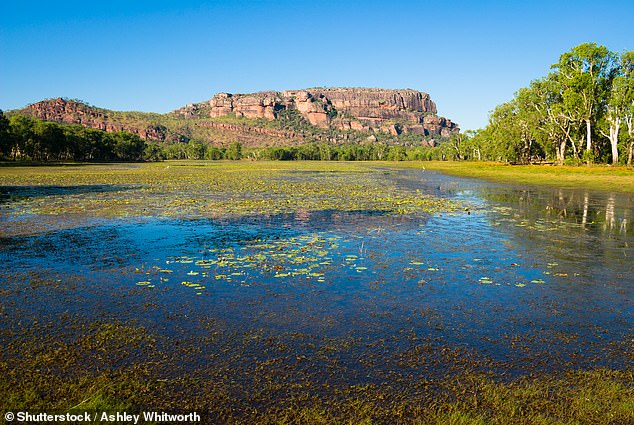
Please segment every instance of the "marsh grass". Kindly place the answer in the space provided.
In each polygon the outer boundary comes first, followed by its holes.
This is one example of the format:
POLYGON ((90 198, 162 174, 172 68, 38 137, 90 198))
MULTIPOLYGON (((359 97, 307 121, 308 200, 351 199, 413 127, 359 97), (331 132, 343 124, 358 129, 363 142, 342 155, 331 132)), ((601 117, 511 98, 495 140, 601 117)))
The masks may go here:
MULTIPOLYGON (((51 320, 13 316, 5 322, 2 332, 3 347, 0 353, 0 411, 91 412, 137 412, 148 410, 175 412, 200 412, 205 423, 250 424, 527 424, 634 424, 634 372, 630 367, 619 370, 602 369, 569 370, 510 378, 479 372, 458 352, 450 353, 447 361, 457 366, 443 375, 412 377, 390 383, 373 382, 350 384, 336 379, 338 359, 345 357, 356 343, 345 338, 327 340, 311 354, 304 350, 312 339, 306 335, 273 336, 264 330, 233 331, 219 320, 209 320, 201 325, 209 332, 196 336, 181 337, 176 345, 172 335, 105 312, 100 320, 91 320, 83 314, 49 313, 51 320), (317 366, 326 376, 305 373, 312 363, 325 361, 325 367, 317 366), (260 360, 254 353, 270 352, 260 360), (209 360, 201 363, 195 361, 200 355, 209 360)), ((36 290, 53 294, 67 304, 75 301, 65 299, 74 291, 55 281, 42 279, 36 290)), ((158 306, 144 306, 137 314, 151 313, 158 306)), ((26 291, 24 299, 34 296, 26 291)))
POLYGON ((12 228, 3 229, 6 233, 16 232, 21 218, 36 215, 41 223, 52 222, 60 226, 73 220, 124 217, 171 217, 186 218, 207 217, 216 218, 290 214, 302 211, 336 210, 341 211, 377 211, 388 214, 406 215, 456 210, 456 204, 448 200, 400 190, 369 164, 308 162, 298 163, 270 162, 171 162, 156 164, 121 164, 57 167, 0 167, 0 190, 5 197, 11 197, 12 228), (58 220, 63 215, 66 220, 58 220))
POLYGON ((540 165, 510 165, 498 163, 474 162, 431 161, 429 162, 411 162, 399 163, 400 166, 412 168, 421 168, 440 171, 456 176, 477 178, 496 182, 526 185, 541 185, 565 188, 634 193, 634 169, 625 167, 599 166, 585 166, 581 167, 540 165))
MULTIPOLYGON (((134 364, 116 369, 87 367, 81 361, 82 348, 68 355, 66 364, 49 361, 55 368, 45 367, 40 357, 27 352, 18 364, 3 362, 1 366, 4 378, 0 387, 0 407, 3 411, 108 412, 137 412, 149 409, 176 412, 196 411, 202 414, 204 423, 295 424, 375 424, 379 423, 436 424, 609 424, 622 425, 634 423, 634 394, 632 371, 597 370, 568 372, 553 376, 534 376, 503 382, 490 377, 469 372, 445 378, 424 386, 424 390, 412 395, 400 394, 398 388, 370 386, 366 387, 323 385, 307 382, 291 386, 278 382, 275 392, 261 383, 275 379, 271 370, 262 370, 260 378, 249 390, 254 399, 236 399, 232 388, 225 386, 212 371, 202 369, 165 380, 154 364, 134 364), (31 372, 16 374, 16 366, 31 372), (280 389, 289 394, 280 398, 280 389)), ((137 329, 136 334, 146 333, 145 329, 137 329)))

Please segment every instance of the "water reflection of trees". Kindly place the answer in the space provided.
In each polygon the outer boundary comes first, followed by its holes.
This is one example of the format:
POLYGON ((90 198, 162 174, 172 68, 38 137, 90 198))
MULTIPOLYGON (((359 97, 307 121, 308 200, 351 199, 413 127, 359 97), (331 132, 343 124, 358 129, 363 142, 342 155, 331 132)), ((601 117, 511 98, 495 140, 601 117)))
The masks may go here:
POLYGON ((489 193, 484 197, 495 204, 510 207, 513 212, 513 219, 532 224, 542 222, 546 224, 576 228, 580 231, 598 233, 625 235, 629 236, 634 234, 634 228, 632 224, 632 213, 634 206, 634 197, 628 194, 604 193, 599 193, 582 190, 555 189, 550 191, 544 190, 527 189, 510 191, 489 193))
POLYGON ((585 280, 592 281, 619 280, 632 269, 631 257, 634 253, 634 227, 632 223, 634 196, 627 194, 601 193, 584 190, 549 189, 522 189, 512 190, 493 187, 485 196, 488 208, 492 210, 489 217, 493 224, 502 225, 513 239, 529 252, 535 263, 565 263, 568 269, 565 273, 586 276, 585 280))

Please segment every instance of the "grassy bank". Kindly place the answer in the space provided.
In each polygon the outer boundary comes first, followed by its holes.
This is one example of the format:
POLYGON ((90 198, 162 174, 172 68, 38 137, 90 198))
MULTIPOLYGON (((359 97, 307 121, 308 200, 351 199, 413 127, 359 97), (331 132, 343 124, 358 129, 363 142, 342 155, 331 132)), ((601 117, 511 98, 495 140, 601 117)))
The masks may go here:
POLYGON ((622 167, 600 166, 578 167, 539 165, 512 165, 484 162, 452 162, 429 161, 431 162, 412 162, 400 163, 403 167, 422 168, 436 170, 456 176, 477 178, 495 182, 526 185, 543 185, 570 188, 634 193, 634 169, 622 167))
MULTIPOLYGON (((174 358, 187 359, 193 347, 189 345, 168 350, 166 337, 146 328, 115 320, 89 324, 76 322, 71 327, 83 325, 75 340, 66 342, 47 335, 16 337, 4 350, 0 367, 3 377, 0 387, 0 407, 1 411, 60 412, 141 412, 145 410, 188 413, 199 412, 203 423, 252 424, 464 424, 549 424, 634 424, 634 378, 632 369, 621 370, 597 369, 585 371, 569 371, 551 375, 527 376, 505 381, 468 370, 431 381, 421 377, 417 384, 400 388, 389 385, 341 385, 310 379, 295 381, 272 364, 258 369, 247 390, 238 382, 228 381, 224 375, 231 370, 231 361, 224 370, 213 363, 187 371, 174 358)), ((208 349, 212 339, 198 340, 208 349)))

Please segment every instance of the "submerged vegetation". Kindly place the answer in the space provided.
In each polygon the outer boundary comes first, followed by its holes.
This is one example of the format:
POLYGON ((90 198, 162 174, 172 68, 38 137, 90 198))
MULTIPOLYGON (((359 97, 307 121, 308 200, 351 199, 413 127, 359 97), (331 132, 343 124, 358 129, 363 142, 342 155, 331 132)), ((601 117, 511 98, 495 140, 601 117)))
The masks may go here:
MULTIPOLYGON (((44 225, 49 222, 55 226, 61 216, 80 221, 90 218, 132 217, 217 218, 254 216, 258 217, 303 212, 325 211, 373 211, 385 214, 404 215, 456 210, 456 205, 452 201, 415 192, 406 192, 394 186, 387 186, 383 174, 374 172, 363 164, 312 162, 303 163, 299 172, 295 163, 262 162, 175 162, 138 164, 63 166, 49 168, 37 167, 0 167, 0 179, 4 195, 15 199, 11 204, 16 215, 27 219, 35 217, 44 225), (45 196, 50 188, 66 188, 67 196, 45 196), (312 173, 309 179, 301 173, 312 173)), ((29 227, 29 223, 17 227, 19 220, 0 224, 5 234, 29 227)))
MULTIPOLYGON (((509 206, 500 207, 494 225, 509 224, 501 248, 485 239, 469 246, 471 232, 478 242, 481 220, 458 228, 452 218, 483 219, 479 206, 437 195, 418 185, 422 172, 402 173, 411 163, 170 161, 161 163, 0 167, 0 294, 4 299, 0 329, 0 408, 5 411, 139 411, 200 412, 204 423, 288 424, 293 423, 568 424, 634 424, 634 382, 627 300, 618 292, 619 304, 613 307, 620 331, 610 335, 599 321, 587 324, 597 341, 580 341, 585 335, 567 308, 547 291, 559 278, 563 287, 588 285, 574 272, 581 272, 546 252, 529 256, 513 252, 514 237, 548 240, 550 245, 568 247, 567 232, 593 233, 592 221, 620 208, 614 199, 607 207, 586 201, 587 230, 562 220, 560 211, 549 207, 553 217, 526 217, 509 206), (448 223, 444 233, 436 236, 426 220, 440 216, 448 223), (547 317, 544 322, 526 325, 529 309, 547 317), (493 302, 511 290, 519 306, 493 302), (435 237, 449 244, 430 252, 435 237), (513 361, 494 356, 502 346, 513 361), (600 361, 613 355, 617 360, 606 368, 600 361), (465 256, 452 261, 452 252, 463 250, 465 256), (401 254, 394 240, 408 244, 401 254), (446 289, 460 284, 459 293, 446 289)), ((622 282, 606 281, 602 290, 624 291, 622 282)), ((564 199, 561 206, 574 215, 574 200, 564 199)), ((618 224, 607 239, 621 243, 618 224)), ((502 165, 471 164, 471 171, 502 165)), ((566 175, 576 169, 549 167, 566 175)), ((602 315, 602 304, 591 315, 602 315)))
MULTIPOLYGON (((194 339, 184 346, 170 347, 171 341, 157 332, 138 325, 118 321, 83 323, 80 317, 66 317, 60 320, 76 336, 60 340, 41 324, 33 323, 29 334, 13 333, 11 342, 4 347, 0 367, 3 377, 0 387, 0 407, 3 411, 118 412, 138 413, 147 409, 172 412, 199 412, 203 423, 300 424, 381 423, 439 424, 570 425, 583 423, 621 425, 634 423, 634 372, 601 369, 502 380, 469 370, 430 381, 423 378, 407 390, 379 384, 355 385, 335 385, 321 382, 313 376, 292 377, 292 372, 280 369, 294 350, 285 341, 262 333, 224 334, 222 325, 214 322, 206 323, 207 335, 194 339), (244 367, 242 357, 256 347, 276 353, 276 357, 266 362, 255 361, 245 372, 255 379, 248 391, 241 388, 239 382, 229 382, 225 376, 234 367, 244 367), (215 360, 188 372, 183 366, 191 356, 190 350, 203 350, 209 353, 228 348, 232 350, 226 363, 215 360)), ((328 345, 320 348, 322 355, 331 357, 331 367, 336 368, 336 354, 346 355, 348 341, 330 341, 328 345)), ((310 360, 297 359, 297 369, 310 360)), ((300 342, 306 336, 296 335, 295 339, 300 342)))

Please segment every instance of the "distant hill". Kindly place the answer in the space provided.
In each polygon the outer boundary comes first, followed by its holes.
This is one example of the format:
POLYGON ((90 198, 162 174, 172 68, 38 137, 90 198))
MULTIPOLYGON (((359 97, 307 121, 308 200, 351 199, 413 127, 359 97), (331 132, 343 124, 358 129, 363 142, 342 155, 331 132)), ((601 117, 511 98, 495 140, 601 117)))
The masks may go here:
POLYGON ((49 121, 71 123, 111 132, 123 130, 136 134, 144 140, 166 143, 186 142, 193 139, 215 146, 225 146, 237 141, 249 147, 297 145, 310 142, 330 142, 334 143, 374 141, 379 140, 392 144, 415 145, 433 145, 439 140, 459 132, 458 126, 450 120, 437 115, 436 106, 428 94, 413 90, 399 90, 356 88, 315 88, 311 89, 243 94, 218 93, 208 101, 185 106, 167 114, 113 111, 88 105, 84 102, 60 98, 44 100, 12 112, 49 121))

